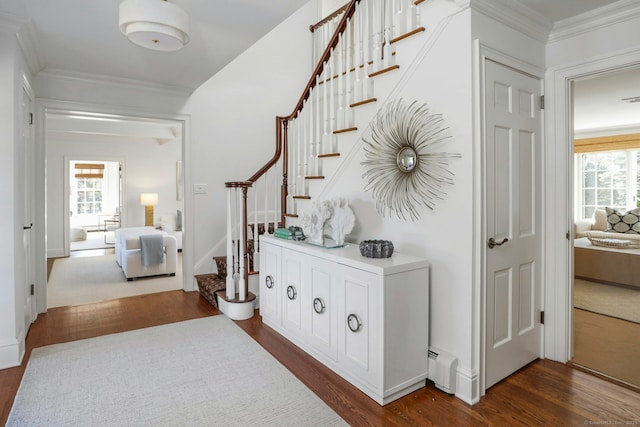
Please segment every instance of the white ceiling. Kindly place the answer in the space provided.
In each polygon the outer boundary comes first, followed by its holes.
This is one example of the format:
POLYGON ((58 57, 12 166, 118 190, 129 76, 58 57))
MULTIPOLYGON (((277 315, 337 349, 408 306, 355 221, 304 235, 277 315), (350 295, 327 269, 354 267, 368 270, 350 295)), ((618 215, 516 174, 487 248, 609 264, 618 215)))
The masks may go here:
POLYGON ((182 50, 175 52, 161 52, 144 49, 128 41, 118 28, 119 0, 0 0, 0 13, 11 15, 19 20, 30 20, 36 33, 41 67, 46 70, 109 76, 121 79, 130 79, 180 88, 191 92, 303 5, 308 0, 170 0, 187 11, 190 16, 191 40, 182 50))
MULTIPOLYGON (((144 49, 128 41, 120 32, 118 26, 118 14, 119 0, 0 0, 0 13, 8 14, 25 21, 30 20, 36 33, 41 67, 46 70, 109 76, 124 79, 130 79, 182 88, 192 91, 304 4, 308 0, 170 0, 189 12, 191 23, 191 40, 182 50, 175 52, 160 52, 144 49)), ((616 0, 517 0, 522 4, 545 16, 552 22, 582 13, 614 2, 616 0)))
POLYGON ((640 65, 630 68, 610 72, 596 77, 583 79, 574 82, 574 126, 576 138, 605 136, 615 134, 640 133, 640 65), (630 102, 635 98, 639 100, 635 102, 630 102))
MULTIPOLYGON (((186 93, 190 93, 304 4, 308 0, 169 0, 185 9, 191 17, 191 40, 182 50, 175 52, 160 52, 144 49, 129 42, 118 30, 118 12, 119 0, 0 0, 0 13, 28 24, 35 34, 39 67, 46 71, 72 75, 95 76, 138 81, 182 90, 186 93)), ((604 119, 603 110, 619 122, 623 116, 632 121, 639 115, 640 103, 623 104, 620 98, 640 95, 640 72, 629 72, 623 81, 629 86, 628 91, 620 87, 623 80, 619 77, 598 79, 576 85, 576 125, 577 129, 611 126, 604 119), (598 110, 581 106, 598 104, 598 110), (592 102, 589 97, 594 97, 598 102, 592 102)), ((499 0, 505 2, 518 2, 554 23, 613 3, 617 0, 499 0)))

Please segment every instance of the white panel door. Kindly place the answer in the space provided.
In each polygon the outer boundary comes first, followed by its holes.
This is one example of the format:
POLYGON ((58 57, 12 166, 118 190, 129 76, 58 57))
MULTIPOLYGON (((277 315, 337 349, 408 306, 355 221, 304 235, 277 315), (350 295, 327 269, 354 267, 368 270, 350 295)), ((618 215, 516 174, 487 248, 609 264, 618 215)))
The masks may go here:
POLYGON ((487 59, 485 66, 486 198, 486 230, 487 236, 486 259, 486 357, 485 388, 493 385, 541 355, 541 326, 540 322, 541 298, 541 143, 542 125, 540 103, 541 83, 538 79, 487 59))
POLYGON ((24 318, 25 336, 29 329, 30 325, 36 318, 35 277, 35 259, 34 246, 35 234, 33 230, 33 218, 32 214, 33 210, 33 146, 32 125, 33 121, 32 104, 32 97, 26 87, 23 87, 22 94, 21 113, 22 119, 20 156, 22 156, 23 204, 23 236, 24 278, 24 318))

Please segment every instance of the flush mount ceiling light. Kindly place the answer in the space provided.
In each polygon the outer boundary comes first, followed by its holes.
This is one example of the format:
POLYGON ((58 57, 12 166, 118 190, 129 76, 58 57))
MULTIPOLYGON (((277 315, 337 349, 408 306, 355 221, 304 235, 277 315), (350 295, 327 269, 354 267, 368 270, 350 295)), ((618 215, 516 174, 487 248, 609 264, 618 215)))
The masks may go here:
POLYGON ((124 0, 119 7, 119 28, 133 43, 149 49, 163 51, 174 51, 180 49, 189 42, 189 15, 181 8, 164 0, 124 0))

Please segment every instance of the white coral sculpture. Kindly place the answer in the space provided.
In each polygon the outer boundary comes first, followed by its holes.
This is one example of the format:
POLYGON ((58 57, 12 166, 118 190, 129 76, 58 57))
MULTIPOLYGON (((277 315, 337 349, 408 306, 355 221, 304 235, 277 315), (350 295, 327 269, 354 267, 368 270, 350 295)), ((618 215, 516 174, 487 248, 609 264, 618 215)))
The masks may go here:
POLYGON ((341 245, 344 243, 345 237, 349 232, 351 232, 355 224, 355 215, 354 215, 345 198, 339 198, 331 200, 332 214, 329 220, 329 224, 332 230, 332 237, 336 244, 341 245))

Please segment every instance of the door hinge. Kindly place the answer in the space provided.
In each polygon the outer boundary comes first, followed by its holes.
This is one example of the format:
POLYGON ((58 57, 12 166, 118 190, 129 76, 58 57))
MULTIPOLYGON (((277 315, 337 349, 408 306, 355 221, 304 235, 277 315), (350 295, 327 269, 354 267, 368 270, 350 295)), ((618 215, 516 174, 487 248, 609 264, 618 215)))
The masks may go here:
POLYGON ((28 119, 28 123, 29 125, 33 125, 33 113, 29 113, 28 119))
POLYGON ((542 311, 540 313, 540 323, 544 325, 545 321, 544 323, 545 317, 545 313, 546 312, 542 311))
POLYGON ((565 236, 567 240, 570 240, 571 235, 570 232, 571 231, 567 231, 565 236))
POLYGON ((36 285, 32 284, 30 286, 30 295, 35 295, 35 286, 36 285))
POLYGON ((540 109, 545 109, 545 97, 546 96, 542 95, 540 97, 540 109))

